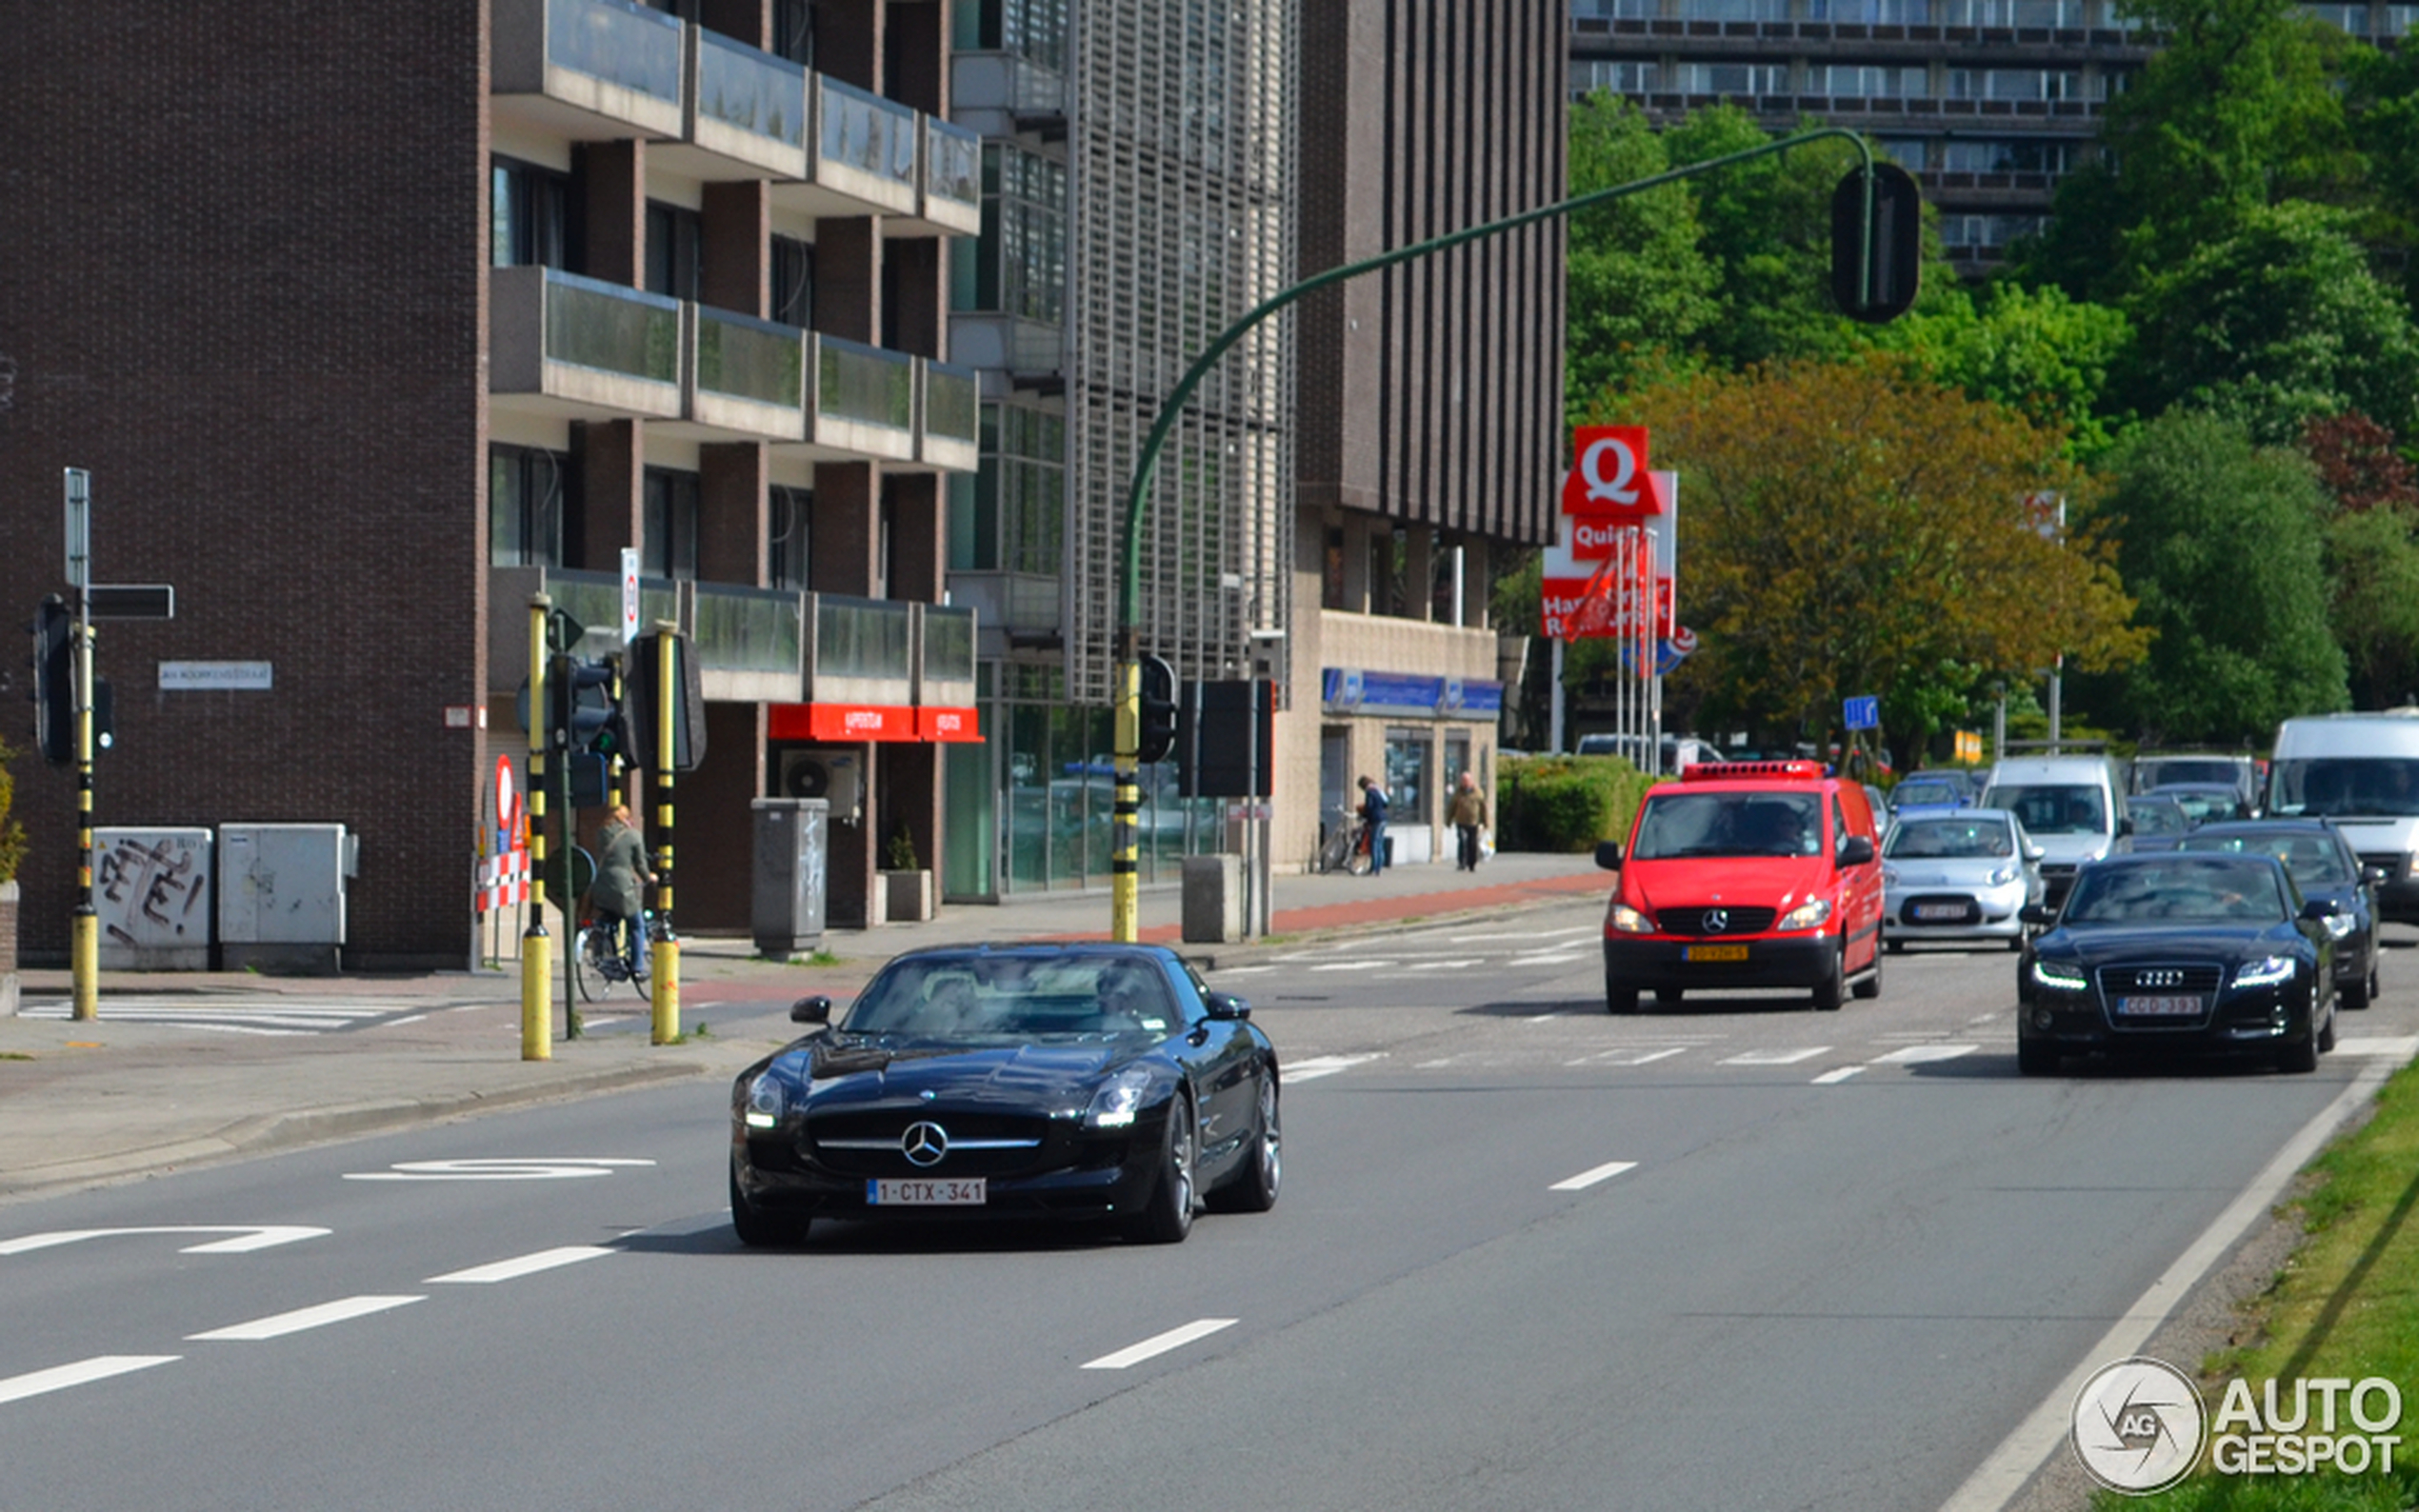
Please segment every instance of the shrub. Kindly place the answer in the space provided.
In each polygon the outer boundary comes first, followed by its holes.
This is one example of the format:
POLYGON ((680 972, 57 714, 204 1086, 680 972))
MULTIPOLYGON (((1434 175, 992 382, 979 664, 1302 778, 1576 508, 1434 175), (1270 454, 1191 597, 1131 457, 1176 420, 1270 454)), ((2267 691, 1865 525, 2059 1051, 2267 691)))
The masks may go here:
POLYGON ((1625 840, 1641 797, 1652 781, 1621 757, 1546 756, 1507 760, 1500 774, 1498 843, 1504 849, 1558 852, 1588 852, 1602 839, 1625 840))
POLYGON ((4 742, 0 742, 0 885, 14 880, 25 856, 27 837, 22 824, 12 819, 13 781, 8 764, 19 753, 4 742))

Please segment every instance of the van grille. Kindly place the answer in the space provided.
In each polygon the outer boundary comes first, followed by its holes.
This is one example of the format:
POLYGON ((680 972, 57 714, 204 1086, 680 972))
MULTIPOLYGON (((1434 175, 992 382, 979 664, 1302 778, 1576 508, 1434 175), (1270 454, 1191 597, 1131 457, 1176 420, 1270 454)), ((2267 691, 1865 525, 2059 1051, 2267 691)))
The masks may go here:
POLYGON ((1709 905, 1704 907, 1667 908, 1658 910, 1657 916, 1663 933, 1680 935, 1743 934, 1763 932, 1771 928, 1777 912, 1773 907, 1759 907, 1709 905), (1723 915, 1719 927, 1711 927, 1708 915, 1723 915))

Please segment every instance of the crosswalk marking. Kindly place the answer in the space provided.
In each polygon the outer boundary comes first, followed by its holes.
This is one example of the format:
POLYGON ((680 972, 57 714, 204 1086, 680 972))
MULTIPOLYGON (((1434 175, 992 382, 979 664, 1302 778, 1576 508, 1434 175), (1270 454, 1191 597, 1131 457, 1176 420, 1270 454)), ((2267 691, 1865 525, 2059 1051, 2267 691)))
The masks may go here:
POLYGON ((1774 1066, 1794 1064, 1826 1053, 1831 1048, 1827 1044, 1788 1049, 1750 1050, 1724 1059, 1722 1064, 1750 1066, 1774 1066))
POLYGON ((1359 1054, 1313 1057, 1286 1064, 1281 1073, 1288 1083, 1298 1083, 1336 1074, 1357 1065, 1383 1058, 1382 1054, 1359 1054))
MULTIPOLYGON (((109 995, 100 1002, 98 1014, 102 1022, 160 1025, 203 1031, 276 1036, 339 1032, 409 1012, 426 1011, 426 1002, 407 998, 349 1000, 345 1005, 302 1005, 280 997, 212 997, 201 999, 157 995, 109 995)), ((63 1022, 72 1018, 72 1004, 66 1001, 25 1004, 20 1016, 29 1020, 63 1022)))
POLYGON ((1910 1045, 1890 1051, 1875 1058, 1878 1063, 1910 1064, 1932 1063, 1958 1058, 1977 1051, 1982 1047, 1969 1044, 1929 1044, 1910 1045))

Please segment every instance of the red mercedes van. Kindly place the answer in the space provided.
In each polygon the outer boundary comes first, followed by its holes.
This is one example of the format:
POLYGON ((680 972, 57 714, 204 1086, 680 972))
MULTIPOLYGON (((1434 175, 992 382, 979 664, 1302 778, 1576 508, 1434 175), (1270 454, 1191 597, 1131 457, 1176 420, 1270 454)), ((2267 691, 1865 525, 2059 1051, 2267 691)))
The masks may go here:
POLYGON ((1644 990, 1668 1006, 1687 992, 1789 987, 1809 989, 1817 1009, 1836 1010, 1846 994, 1874 998, 1881 985, 1884 892, 1874 815, 1859 783, 1830 776, 1814 761, 1699 764, 1646 792, 1626 845, 1607 841, 1597 846, 1597 865, 1619 872, 1603 926, 1607 1005, 1611 1013, 1636 1012, 1644 990))

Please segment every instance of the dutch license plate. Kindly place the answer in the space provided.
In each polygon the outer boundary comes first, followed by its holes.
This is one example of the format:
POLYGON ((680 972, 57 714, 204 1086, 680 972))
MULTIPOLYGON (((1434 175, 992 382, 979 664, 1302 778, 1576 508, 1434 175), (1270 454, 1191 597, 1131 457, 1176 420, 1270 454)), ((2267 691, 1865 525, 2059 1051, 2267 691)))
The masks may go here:
POLYGON ((867 1202, 872 1205, 981 1205, 987 1202, 986 1180, 977 1178, 953 1180, 904 1179, 871 1179, 867 1182, 867 1202))
POLYGON ((1684 959, 1691 963, 1743 962, 1749 959, 1749 947, 1744 945, 1701 945, 1685 946, 1684 959))
POLYGON ((1914 910, 1914 916, 1919 920, 1949 921, 1963 921, 1970 911, 1967 905, 1960 904, 1941 905, 1918 905, 1914 910))
POLYGON ((2202 1011, 2203 1002, 2198 996, 2153 995, 2120 997, 2117 1005, 2118 1013, 2129 1017, 2196 1016, 2202 1011))

